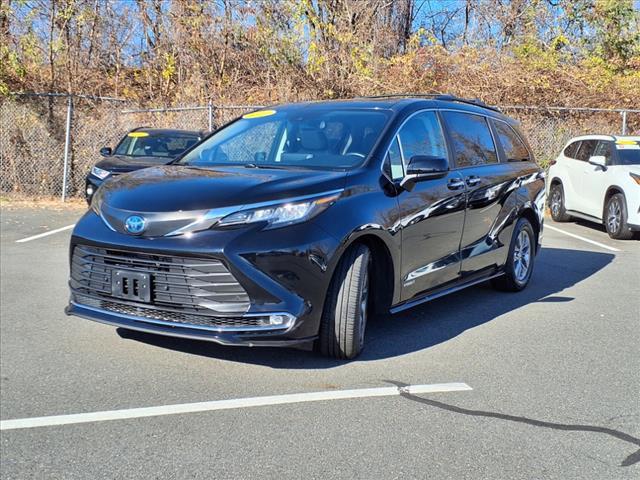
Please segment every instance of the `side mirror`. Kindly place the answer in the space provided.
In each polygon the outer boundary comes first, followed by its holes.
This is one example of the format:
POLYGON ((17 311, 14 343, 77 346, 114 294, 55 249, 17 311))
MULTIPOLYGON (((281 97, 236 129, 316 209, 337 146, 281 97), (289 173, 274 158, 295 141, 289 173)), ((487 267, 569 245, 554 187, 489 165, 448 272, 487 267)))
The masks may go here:
POLYGON ((588 161, 589 164, 599 167, 605 170, 607 169, 605 156, 598 155, 596 156, 591 156, 588 161))
POLYGON ((410 158, 407 167, 406 175, 401 181, 400 186, 410 190, 416 182, 429 179, 440 178, 446 175, 449 170, 448 159, 441 157, 423 155, 418 155, 410 158))
POLYGON ((100 149, 100 155, 101 155, 105 157, 112 155, 112 149, 109 147, 104 147, 100 149))

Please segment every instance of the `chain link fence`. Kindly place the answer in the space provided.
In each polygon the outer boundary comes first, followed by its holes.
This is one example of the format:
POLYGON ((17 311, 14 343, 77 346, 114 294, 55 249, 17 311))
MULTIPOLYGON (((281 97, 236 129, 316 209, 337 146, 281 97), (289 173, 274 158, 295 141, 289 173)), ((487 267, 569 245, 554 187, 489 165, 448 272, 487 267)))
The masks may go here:
MULTIPOLYGON (((200 131, 213 130, 249 111, 257 109, 258 105, 209 105, 191 107, 156 109, 136 109, 134 105, 122 100, 109 98, 55 94, 25 95, 0 99, 0 193, 34 198, 59 196, 63 199, 83 196, 84 178, 94 164, 100 160, 99 149, 104 146, 114 147, 123 135, 135 127, 172 128, 200 131)), ((640 110, 573 109, 518 106, 504 106, 501 111, 521 122, 524 131, 540 164, 544 166, 557 155, 568 139, 574 136, 591 133, 608 134, 640 134, 640 110)))
POLYGON ((576 136, 590 134, 617 135, 625 134, 630 135, 640 135, 640 110, 597 109, 575 108, 513 106, 505 106, 500 109, 505 114, 519 121, 539 164, 546 168, 551 160, 556 157, 569 139, 576 136))

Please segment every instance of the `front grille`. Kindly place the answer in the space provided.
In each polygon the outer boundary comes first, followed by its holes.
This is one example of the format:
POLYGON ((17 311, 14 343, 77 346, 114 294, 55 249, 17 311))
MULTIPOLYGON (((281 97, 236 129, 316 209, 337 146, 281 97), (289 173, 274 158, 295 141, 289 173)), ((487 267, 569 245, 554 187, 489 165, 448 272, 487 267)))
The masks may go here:
POLYGON ((157 320, 188 325, 222 328, 235 328, 258 327, 268 326, 269 322, 268 317, 217 317, 205 315, 200 315, 168 310, 160 310, 137 305, 117 302, 78 294, 74 294, 73 298, 75 302, 87 306, 97 308, 119 314, 145 318, 151 320, 157 320))
POLYGON ((115 305, 125 305, 134 303, 115 297, 112 290, 112 280, 118 272, 127 272, 147 274, 151 279, 149 308, 145 308, 147 317, 160 308, 168 321, 186 322, 185 318, 208 316, 227 316, 247 312, 250 303, 248 295, 222 262, 218 260, 131 252, 79 245, 74 248, 72 257, 70 285, 74 293, 96 298, 115 310, 115 305))

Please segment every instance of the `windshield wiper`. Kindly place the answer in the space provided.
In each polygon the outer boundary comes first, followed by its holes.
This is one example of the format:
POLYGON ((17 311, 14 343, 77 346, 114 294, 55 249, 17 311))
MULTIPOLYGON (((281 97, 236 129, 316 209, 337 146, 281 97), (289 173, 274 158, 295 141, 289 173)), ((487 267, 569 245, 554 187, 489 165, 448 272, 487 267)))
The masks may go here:
POLYGON ((265 164, 247 163, 243 164, 245 169, 246 168, 268 169, 288 169, 288 166, 284 165, 265 164))

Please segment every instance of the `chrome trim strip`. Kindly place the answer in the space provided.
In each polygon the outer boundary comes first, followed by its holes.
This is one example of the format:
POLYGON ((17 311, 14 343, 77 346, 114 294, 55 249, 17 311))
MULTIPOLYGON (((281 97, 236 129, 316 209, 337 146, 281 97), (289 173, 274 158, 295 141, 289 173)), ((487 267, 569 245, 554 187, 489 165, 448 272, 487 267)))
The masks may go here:
POLYGON ((475 280, 456 285, 450 288, 442 290, 436 293, 423 295, 413 299, 408 300, 390 308, 389 313, 395 314, 418 305, 464 289, 466 288, 489 280, 504 275, 504 272, 501 271, 491 275, 481 277, 475 280))
MULTIPOLYGON (((248 204, 222 207, 206 210, 201 210, 178 212, 149 212, 133 211, 111 207, 106 207, 127 214, 135 214, 145 217, 151 222, 160 217, 173 220, 184 218, 195 218, 195 220, 188 224, 161 236, 167 237, 176 236, 208 229, 215 225, 219 220, 233 213, 241 211, 299 202, 316 198, 321 198, 327 196, 341 194, 344 190, 344 188, 334 190, 301 196, 248 204)), ((100 217, 107 227, 113 231, 117 231, 107 220, 103 214, 102 201, 100 205, 96 205, 93 209, 100 217)))
POLYGON ((423 276, 440 270, 452 264, 446 264, 438 265, 439 261, 437 261, 432 263, 425 265, 409 273, 406 278, 404 284, 406 286, 412 284, 415 279, 423 276))
POLYGON ((282 330, 283 332, 290 329, 298 318, 287 312, 272 312, 248 314, 240 315, 240 317, 267 317, 271 315, 283 315, 289 318, 289 322, 283 325, 252 326, 244 327, 209 327, 186 323, 176 322, 172 322, 131 315, 127 315, 112 311, 89 306, 73 301, 68 303, 80 308, 98 313, 144 323, 177 328, 182 328, 220 333, 231 332, 246 332, 269 331, 282 330))

